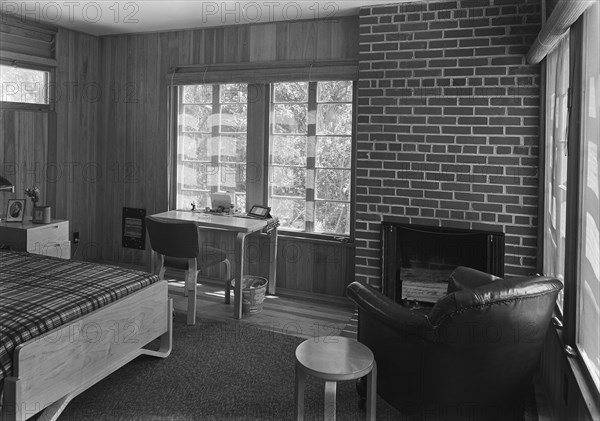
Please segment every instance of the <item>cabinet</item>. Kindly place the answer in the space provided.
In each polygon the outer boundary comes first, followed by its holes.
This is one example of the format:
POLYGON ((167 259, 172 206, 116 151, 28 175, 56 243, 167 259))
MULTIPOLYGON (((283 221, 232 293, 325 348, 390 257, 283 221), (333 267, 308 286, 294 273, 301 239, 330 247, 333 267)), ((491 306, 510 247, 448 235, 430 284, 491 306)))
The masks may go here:
POLYGON ((34 224, 30 221, 20 223, 12 222, 4 222, 0 223, 0 244, 8 247, 12 250, 19 250, 42 255, 58 257, 66 259, 70 259, 71 255, 71 244, 69 240, 69 222, 64 220, 53 220, 48 224, 34 224))

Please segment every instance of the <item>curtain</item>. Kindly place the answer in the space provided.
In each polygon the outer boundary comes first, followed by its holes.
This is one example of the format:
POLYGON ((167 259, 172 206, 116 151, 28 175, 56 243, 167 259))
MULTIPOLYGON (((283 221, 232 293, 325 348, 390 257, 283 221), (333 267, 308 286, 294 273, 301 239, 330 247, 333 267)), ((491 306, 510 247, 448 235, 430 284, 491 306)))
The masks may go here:
MULTIPOLYGON (((545 133, 546 146, 545 151, 545 185, 543 257, 543 271, 546 276, 553 276, 564 281, 566 210, 567 161, 568 155, 567 135, 568 129, 568 99, 569 77, 569 34, 567 33, 554 50, 547 56, 546 67, 546 97, 545 112, 546 116, 545 133)), ((561 292, 558 301, 558 306, 562 309, 563 297, 561 292)))

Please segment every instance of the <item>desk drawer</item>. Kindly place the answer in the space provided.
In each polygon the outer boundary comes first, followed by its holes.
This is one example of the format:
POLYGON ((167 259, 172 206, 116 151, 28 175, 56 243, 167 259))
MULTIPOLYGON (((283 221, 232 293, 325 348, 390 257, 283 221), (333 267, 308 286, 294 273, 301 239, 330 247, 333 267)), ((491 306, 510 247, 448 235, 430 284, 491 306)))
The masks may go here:
POLYGON ((68 223, 66 222, 57 222, 59 223, 54 223, 42 225, 27 230, 27 250, 36 249, 43 249, 46 245, 59 244, 69 242, 68 223))

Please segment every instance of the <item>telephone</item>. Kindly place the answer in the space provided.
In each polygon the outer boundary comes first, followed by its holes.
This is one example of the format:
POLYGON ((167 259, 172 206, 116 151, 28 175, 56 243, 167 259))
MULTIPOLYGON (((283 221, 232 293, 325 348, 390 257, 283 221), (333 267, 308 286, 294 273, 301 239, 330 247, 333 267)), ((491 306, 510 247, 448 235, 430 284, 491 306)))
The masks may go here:
POLYGON ((257 218, 265 219, 272 218, 270 214, 270 212, 271 208, 269 207, 258 205, 253 205, 250 210, 247 214, 247 216, 257 218))

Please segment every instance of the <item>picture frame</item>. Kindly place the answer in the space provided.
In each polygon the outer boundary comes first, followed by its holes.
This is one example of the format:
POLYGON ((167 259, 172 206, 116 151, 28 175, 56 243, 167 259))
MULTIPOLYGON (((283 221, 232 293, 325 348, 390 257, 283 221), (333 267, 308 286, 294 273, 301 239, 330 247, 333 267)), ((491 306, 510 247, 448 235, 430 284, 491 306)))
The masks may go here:
POLYGON ((25 211, 26 201, 25 199, 9 199, 8 201, 6 217, 6 222, 23 222, 24 218, 25 211))

